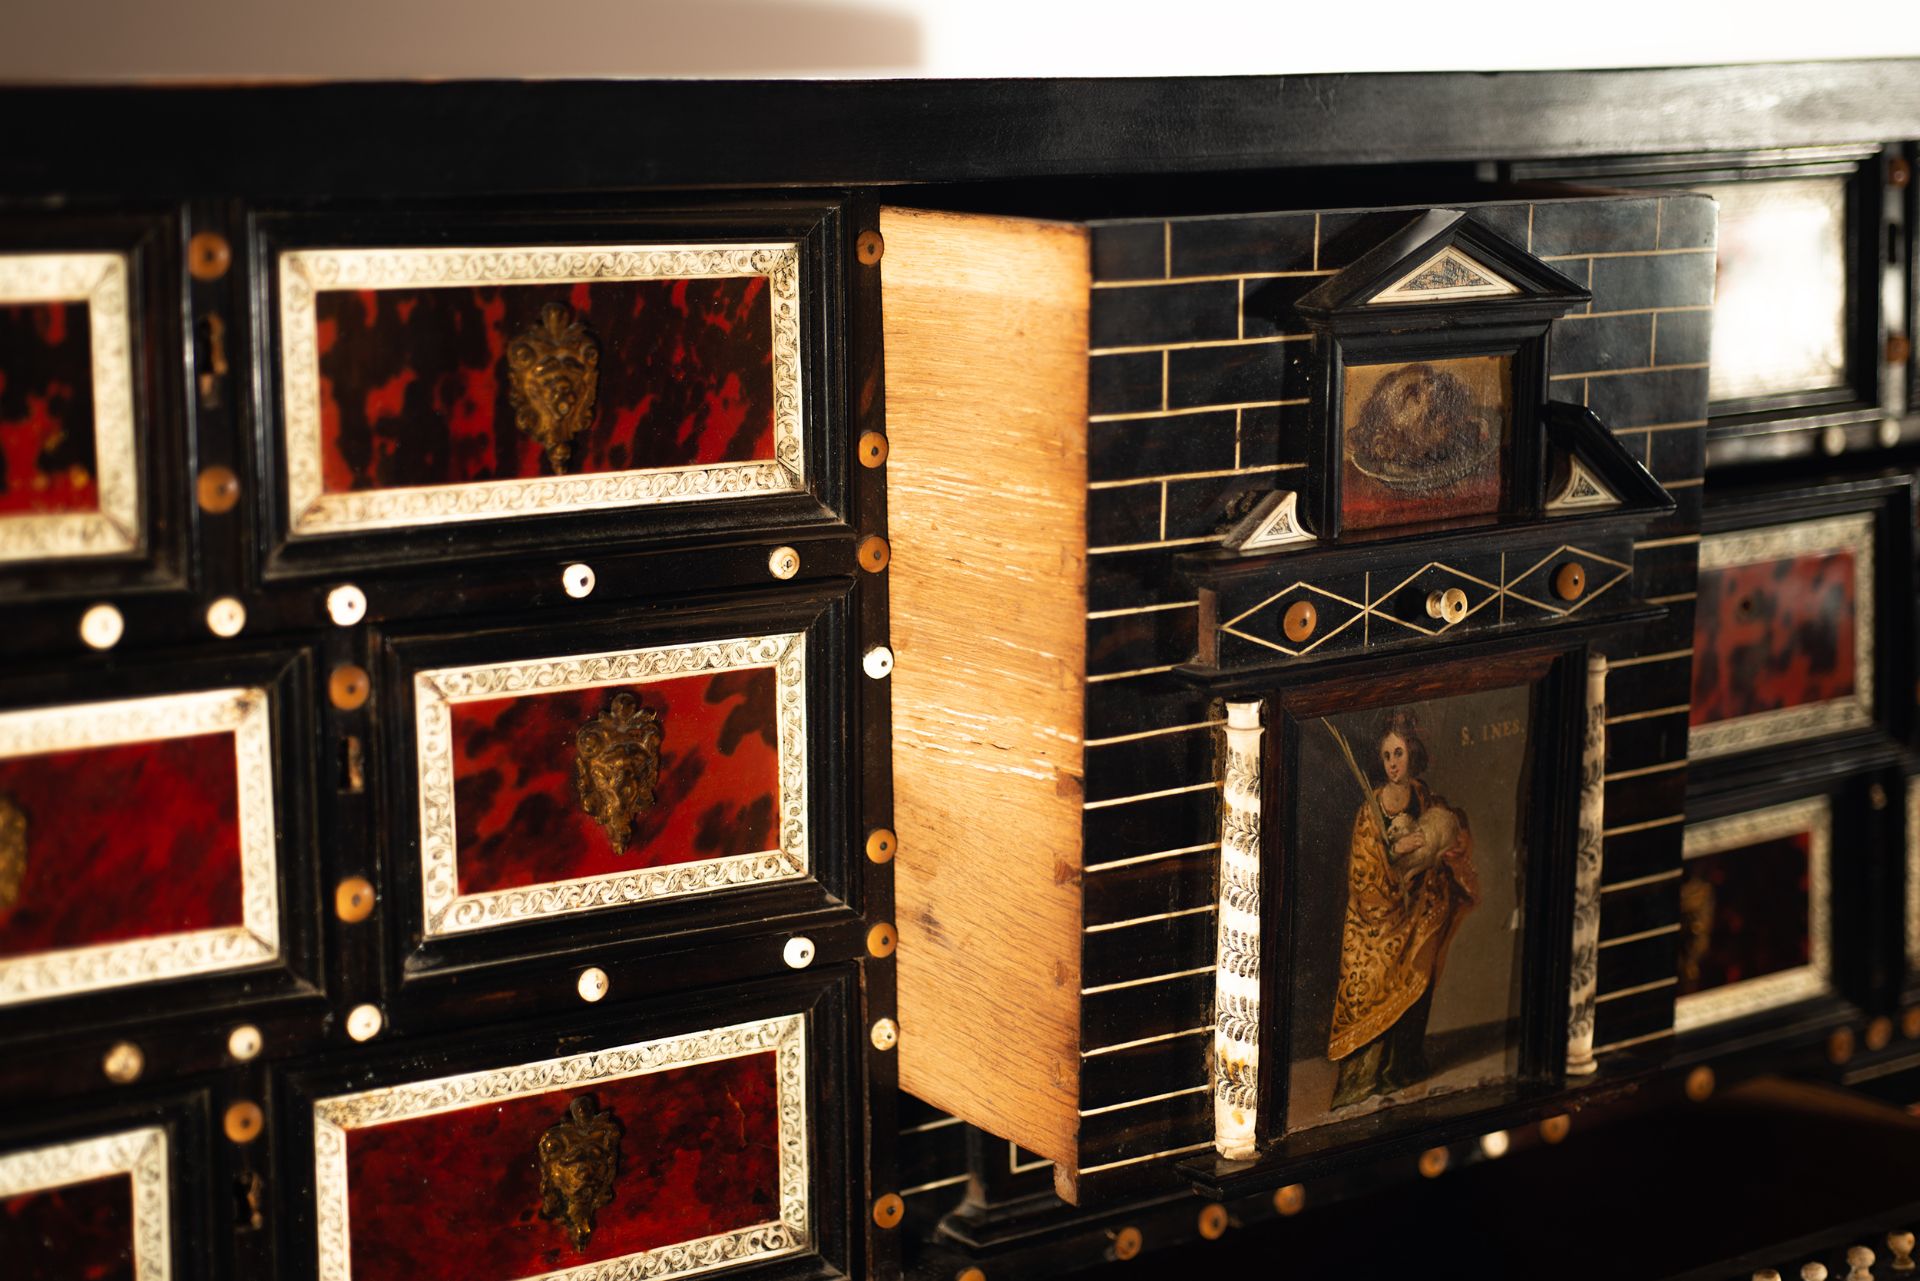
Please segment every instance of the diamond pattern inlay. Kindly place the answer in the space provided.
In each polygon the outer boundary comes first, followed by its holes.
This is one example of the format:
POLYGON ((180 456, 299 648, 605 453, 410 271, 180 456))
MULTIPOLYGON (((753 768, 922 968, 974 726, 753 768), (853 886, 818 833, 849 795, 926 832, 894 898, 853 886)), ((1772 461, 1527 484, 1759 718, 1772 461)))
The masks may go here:
POLYGON ((1297 581, 1220 625, 1222 632, 1292 657, 1309 653, 1351 628, 1368 614, 1364 603, 1302 581, 1297 581), (1319 616, 1314 632, 1307 642, 1295 647, 1285 642, 1282 618, 1287 607, 1301 599, 1311 599, 1319 616), (1268 615, 1264 622, 1260 621, 1262 614, 1268 615))
POLYGON ((1444 561, 1430 561, 1392 579, 1376 592, 1371 574, 1359 600, 1299 579, 1220 623, 1217 631, 1291 658, 1307 655, 1360 624, 1360 649, 1421 637, 1436 637, 1449 631, 1568 618, 1631 578, 1632 564, 1578 545, 1564 544, 1514 570, 1502 554, 1497 573, 1488 554, 1482 565, 1489 577, 1444 561), (1313 603, 1318 613, 1318 624, 1309 640, 1296 645, 1286 641, 1283 622, 1286 609, 1302 599, 1313 603), (1578 560, 1586 570, 1586 588, 1576 600, 1562 601, 1552 591, 1552 575, 1568 560, 1578 560), (1466 599, 1465 612, 1452 621, 1429 613, 1429 597, 1456 588, 1466 599))

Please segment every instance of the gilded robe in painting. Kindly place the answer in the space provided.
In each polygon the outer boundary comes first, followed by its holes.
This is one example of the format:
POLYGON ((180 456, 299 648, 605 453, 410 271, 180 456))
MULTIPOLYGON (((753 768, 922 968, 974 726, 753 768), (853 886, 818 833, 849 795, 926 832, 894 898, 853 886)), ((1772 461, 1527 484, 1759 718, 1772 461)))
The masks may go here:
POLYGON ((1424 839, 1423 854, 1394 856, 1380 830, 1382 816, 1377 794, 1356 811, 1350 838, 1349 888, 1328 1057, 1341 1061, 1385 1034, 1436 985, 1450 942, 1479 895, 1472 859, 1472 839, 1465 813, 1449 806, 1418 778, 1410 781, 1413 798, 1388 838, 1397 842, 1402 833, 1418 832, 1424 839))

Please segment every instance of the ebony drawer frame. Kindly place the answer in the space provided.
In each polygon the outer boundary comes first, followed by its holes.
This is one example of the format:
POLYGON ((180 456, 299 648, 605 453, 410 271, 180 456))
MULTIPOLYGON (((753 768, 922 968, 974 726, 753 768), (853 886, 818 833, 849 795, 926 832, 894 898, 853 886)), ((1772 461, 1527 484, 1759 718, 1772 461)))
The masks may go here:
POLYGON ((254 370, 245 454, 252 474, 266 479, 250 510, 259 531, 253 571, 266 582, 445 561, 449 557, 485 557, 563 545, 582 550, 639 540, 681 542, 802 527, 844 527, 847 497, 846 476, 837 463, 851 452, 844 425, 845 272, 841 205, 802 197, 743 199, 654 197, 618 201, 530 203, 523 198, 478 211, 472 202, 410 201, 406 212, 352 205, 297 210, 267 206, 234 210, 235 225, 244 229, 244 286, 235 300, 251 317, 237 358, 254 370), (777 241, 798 242, 804 488, 778 494, 346 532, 291 537, 281 405, 279 257, 283 251, 308 248, 491 247, 614 244, 716 245, 777 241))
POLYGON ((859 1182, 866 1124, 859 1086, 864 1035, 857 1025, 859 972, 850 964, 707 991, 691 1001, 683 994, 628 1000, 618 988, 598 1007, 499 1026, 486 1037, 441 1034, 290 1062, 273 1074, 274 1176, 278 1185, 277 1276, 312 1275, 316 1243, 313 1102, 387 1085, 486 1070, 796 1013, 807 1021, 806 1121, 813 1250, 769 1261, 741 1274, 786 1281, 865 1276, 861 1205, 840 1193, 859 1182))
MULTIPOLYGON (((404 1004, 445 1019, 479 999, 470 989, 473 969, 533 964, 536 971, 567 957, 611 950, 634 965, 676 954, 674 986, 784 968, 778 950, 790 934, 856 928, 865 897, 849 853, 852 817, 834 780, 849 777, 854 672, 848 645, 852 583, 832 581, 773 592, 623 603, 528 628, 479 619, 457 634, 425 626, 381 631, 378 697, 385 703, 374 815, 384 867, 380 933, 385 939, 384 985, 404 1004), (413 673, 421 669, 792 632, 804 633, 806 709, 808 871, 794 878, 560 914, 458 933, 425 935, 419 855, 420 817, 415 752, 413 673)), ((530 996, 507 968, 499 972, 504 986, 530 996)), ((497 1017, 503 991, 487 1004, 497 1017)))

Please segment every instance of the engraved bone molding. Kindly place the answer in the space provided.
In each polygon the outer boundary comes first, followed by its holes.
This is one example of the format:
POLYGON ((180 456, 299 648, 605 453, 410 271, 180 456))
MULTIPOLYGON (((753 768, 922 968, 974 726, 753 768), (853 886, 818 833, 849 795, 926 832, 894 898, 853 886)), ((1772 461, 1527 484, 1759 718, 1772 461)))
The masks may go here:
POLYGON ((0 1202, 122 1174, 130 1179, 132 1194, 132 1260, 137 1281, 171 1281, 173 1274, 170 1229, 169 1151, 166 1130, 153 1126, 0 1155, 0 1202))
MULTIPOLYGON (((804 633, 793 633, 425 671, 414 677, 423 913, 428 936, 458 933, 521 921, 802 877, 809 872, 807 817, 807 719, 804 633), (506 889, 462 893, 459 888, 452 705, 459 702, 616 686, 755 667, 774 668, 778 756, 777 846, 770 849, 506 889)), ((636 710, 631 717, 620 711, 620 695, 615 695, 605 721, 598 716, 577 732, 576 792, 617 846, 624 846, 627 825, 647 808, 641 800, 651 792, 665 727, 636 710)))
MULTIPOLYGON (((259 688, 238 688, 0 712, 0 759, 224 732, 233 734, 238 797, 242 924, 197 930, 0 958, 0 1006, 115 987, 231 970, 278 959, 280 950, 274 774, 268 692, 259 688)), ((19 852, 9 859, 5 800, 0 798, 0 896, 10 876, 30 878, 34 816, 23 813, 24 827, 14 825, 19 852)), ((15 894, 31 894, 31 881, 23 879, 15 894)), ((33 798, 19 797, 12 804, 24 811, 33 798)))
MULTIPOLYGON (((805 488, 799 246, 793 242, 713 246, 637 245, 518 246, 510 248, 289 249, 278 256, 279 328, 285 468, 291 536, 300 537, 793 492, 805 488), (468 287, 752 276, 766 276, 771 294, 773 325, 774 458, 767 460, 347 492, 328 491, 324 485, 322 391, 316 295, 328 290, 468 287)), ((540 439, 557 471, 572 438, 590 419, 595 386, 585 349, 567 326, 544 316, 540 325, 516 337, 508 356, 510 392, 521 429, 540 439)))
MULTIPOLYGON (((564 1267, 540 1275, 550 1281, 663 1281, 726 1266, 798 1254, 812 1248, 806 1015, 790 1014, 695 1033, 611 1047, 587 1053, 390 1086, 313 1102, 318 1281, 351 1281, 352 1236, 348 1143, 350 1131, 511 1099, 563 1091, 729 1058, 770 1052, 774 1055, 778 1128, 778 1217, 766 1222, 601 1261, 564 1267)), ((543 1170, 542 1208, 549 1204, 548 1188, 559 1191, 558 1210, 577 1249, 589 1243, 591 1212, 582 1210, 586 1231, 574 1231, 573 1207, 609 1205, 618 1188, 597 1200, 605 1163, 592 1149, 618 1132, 594 1126, 607 1115, 581 1111, 587 1096, 576 1096, 569 1108, 569 1120, 546 1132, 534 1157, 543 1170), (556 1180, 546 1181, 550 1163, 556 1180)))
POLYGON ((141 542, 141 510, 133 380, 128 258, 112 253, 0 254, 0 305, 72 301, 87 304, 97 507, 93 511, 11 515, 0 520, 0 564, 41 559, 114 555, 136 550, 141 542))

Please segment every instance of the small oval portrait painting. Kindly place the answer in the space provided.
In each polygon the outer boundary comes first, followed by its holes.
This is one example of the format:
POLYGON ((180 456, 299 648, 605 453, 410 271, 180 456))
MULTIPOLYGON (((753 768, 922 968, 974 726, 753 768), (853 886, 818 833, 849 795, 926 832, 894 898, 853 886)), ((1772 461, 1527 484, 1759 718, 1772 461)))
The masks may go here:
POLYGON ((1345 372, 1342 522, 1347 529, 1369 529, 1493 514, 1500 509, 1504 466, 1512 419, 1512 356, 1502 354, 1429 361, 1350 366, 1345 372))

